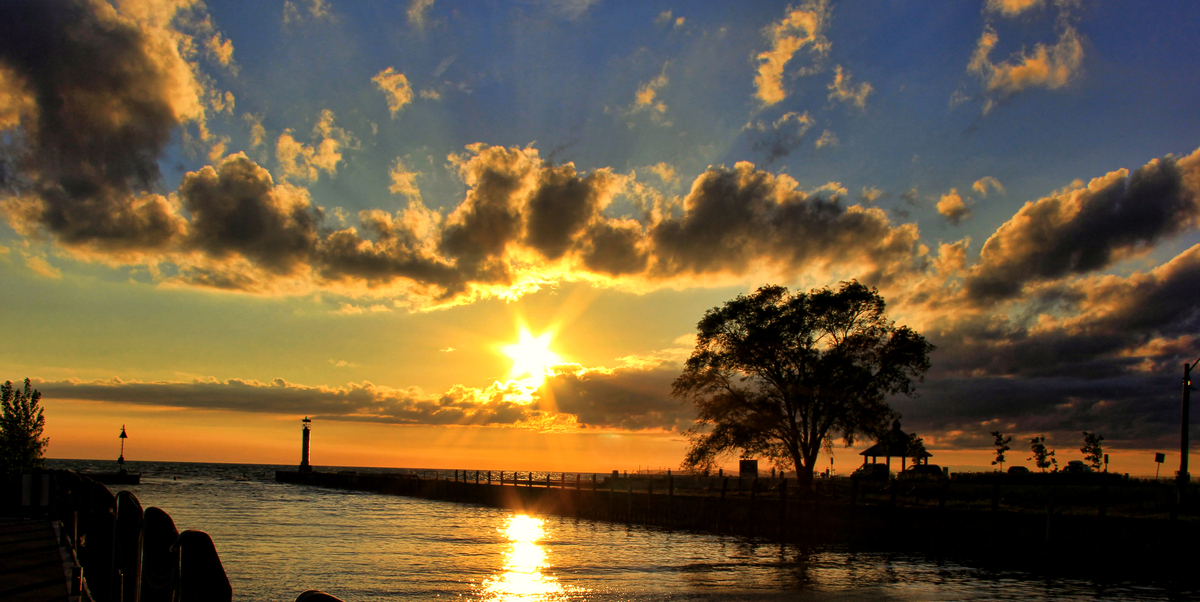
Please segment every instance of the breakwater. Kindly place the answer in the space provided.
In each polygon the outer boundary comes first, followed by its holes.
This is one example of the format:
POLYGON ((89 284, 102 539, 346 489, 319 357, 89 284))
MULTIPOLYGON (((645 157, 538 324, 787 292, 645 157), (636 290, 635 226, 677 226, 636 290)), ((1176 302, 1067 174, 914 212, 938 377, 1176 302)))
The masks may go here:
MULTIPOLYGON (((1192 516, 1169 518, 1114 516, 1104 510, 1082 513, 1058 500, 1068 500, 1067 489, 1048 488, 1049 501, 1043 510, 1007 509, 998 503, 975 505, 955 504, 956 496, 948 481, 917 484, 859 484, 851 482, 818 482, 814 490, 802 491, 786 481, 719 479, 700 490, 677 487, 673 479, 620 478, 526 479, 457 470, 453 479, 422 478, 416 475, 278 471, 275 478, 279 482, 407 496, 509 509, 520 512, 752 537, 807 546, 844 545, 857 549, 907 551, 950 556, 1038 571, 1081 572, 1101 575, 1197 579, 1180 573, 1185 559, 1172 553, 1200 535, 1200 523, 1192 516)), ((994 502, 1000 499, 995 486, 971 485, 992 492, 994 502)))

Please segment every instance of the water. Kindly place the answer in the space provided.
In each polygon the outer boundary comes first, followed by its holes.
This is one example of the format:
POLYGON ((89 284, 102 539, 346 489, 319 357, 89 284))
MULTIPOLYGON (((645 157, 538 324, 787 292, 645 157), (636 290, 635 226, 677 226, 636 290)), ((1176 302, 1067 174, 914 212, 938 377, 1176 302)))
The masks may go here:
MULTIPOLYGON (((128 487, 145 507, 156 506, 170 513, 179 529, 199 529, 211 534, 232 584, 235 600, 291 602, 302 590, 319 589, 347 601, 460 599, 497 601, 788 600, 1132 600, 1193 600, 1200 592, 1172 590, 1145 583, 1107 583, 1040 577, 1018 572, 993 570, 910 555, 856 552, 843 549, 805 549, 723 536, 673 532, 557 517, 526 517, 504 510, 417 499, 274 483, 274 470, 295 467, 180 463, 130 463, 130 469, 143 472, 142 485, 128 487)), ((111 462, 51 461, 51 467, 111 471, 111 462)))

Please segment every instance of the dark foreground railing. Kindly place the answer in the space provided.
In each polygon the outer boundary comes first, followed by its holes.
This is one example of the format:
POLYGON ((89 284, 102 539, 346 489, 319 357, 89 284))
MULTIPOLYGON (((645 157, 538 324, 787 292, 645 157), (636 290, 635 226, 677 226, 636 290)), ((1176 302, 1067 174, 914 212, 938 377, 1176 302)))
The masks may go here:
POLYGON ((167 513, 153 506, 144 510, 133 492, 121 491, 114 496, 105 485, 71 471, 53 470, 8 477, 0 507, 6 515, 49 518, 59 523, 63 541, 59 542, 72 556, 63 563, 71 568, 71 598, 95 602, 229 602, 232 598, 232 589, 211 538, 202 531, 186 530, 180 533, 167 513))

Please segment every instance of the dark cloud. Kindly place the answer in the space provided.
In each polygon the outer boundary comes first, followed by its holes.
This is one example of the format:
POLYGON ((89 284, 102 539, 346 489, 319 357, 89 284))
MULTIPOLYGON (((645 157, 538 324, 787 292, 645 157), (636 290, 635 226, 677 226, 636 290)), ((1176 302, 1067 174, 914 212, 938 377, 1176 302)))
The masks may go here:
POLYGON ((670 395, 672 382, 679 374, 681 367, 672 363, 662 363, 650 368, 619 368, 610 372, 588 371, 561 374, 548 379, 546 384, 558 411, 574 415, 582 423, 588 426, 634 430, 653 429, 682 430, 691 426, 695 416, 694 407, 670 395))
POLYGON ((196 90, 182 89, 196 84, 175 48, 164 48, 135 25, 117 16, 111 6, 95 0, 14 0, 0 4, 0 61, 8 80, 0 84, 26 92, 33 103, 21 110, 19 142, 4 148, 6 162, 15 165, 19 175, 5 178, 5 188, 23 200, 10 208, 10 218, 21 232, 46 229, 62 243, 116 253, 166 248, 181 232, 181 224, 160 197, 141 194, 154 189, 160 178, 158 159, 182 120, 203 116, 201 110, 184 102, 198 97, 196 90))
POLYGON ((287 186, 275 186, 269 173, 241 153, 225 158, 216 169, 207 166, 198 171, 185 174, 178 191, 183 206, 191 215, 189 242, 214 258, 222 258, 232 253, 237 253, 269 271, 278 274, 291 274, 300 265, 308 262, 315 249, 318 238, 317 227, 323 217, 320 211, 310 205, 306 190, 287 186))
POLYGON ((330 282, 362 281, 373 287, 389 284, 398 278, 405 278, 424 286, 436 287, 443 291, 461 291, 466 287, 456 268, 422 251, 420 236, 404 223, 395 221, 390 214, 375 210, 360 213, 360 220, 367 236, 363 237, 353 227, 328 234, 319 244, 315 263, 320 277, 330 282))
POLYGON ((1170 449, 1178 446, 1179 426, 1179 393, 1180 369, 1148 374, 1121 374, 1099 379, 1083 380, 1064 377, 1029 380, 997 377, 977 377, 930 379, 922 386, 920 398, 891 400, 892 406, 902 413, 905 429, 936 437, 939 447, 986 449, 991 443, 990 431, 997 430, 1015 436, 1013 447, 1019 454, 1028 449, 1027 441, 1016 441, 1022 435, 1046 434, 1052 444, 1065 449, 1059 455, 1078 449, 1082 442, 1080 432, 1086 430, 1104 435, 1108 446, 1115 449, 1170 449))
POLYGON ((654 257, 651 272, 653 276, 668 278, 686 274, 741 273, 764 261, 781 267, 793 274, 835 266, 863 268, 865 280, 878 281, 900 270, 911 268, 916 256, 917 228, 893 225, 881 210, 843 207, 838 198, 820 198, 795 190, 791 179, 758 170, 748 163, 740 163, 733 169, 711 168, 699 177, 684 202, 684 214, 676 219, 667 219, 655 225, 650 234, 654 257))
POLYGON ((38 383, 38 388, 46 398, 128 403, 141 405, 224 410, 243 412, 311 415, 333 420, 365 421, 386 423, 439 425, 462 424, 484 425, 513 424, 527 420, 538 414, 537 409, 505 400, 499 391, 484 391, 456 388, 440 396, 428 396, 417 390, 392 389, 367 382, 339 387, 310 387, 276 379, 270 383, 232 379, 227 381, 165 382, 132 382, 110 381, 84 383, 66 381, 38 383))
POLYGON ((327 419, 402 424, 446 425, 523 425, 536 427, 544 420, 568 413, 588 427, 635 430, 687 428, 694 412, 670 396, 671 383, 680 368, 675 364, 661 363, 654 366, 621 368, 611 371, 570 371, 550 378, 531 404, 514 401, 522 393, 499 383, 485 389, 456 386, 439 395, 428 395, 417 389, 395 389, 366 382, 337 387, 312 387, 276 379, 269 383, 242 380, 181 382, 65 381, 36 383, 46 398, 258 413, 313 415, 327 419))
POLYGON ((925 332, 938 347, 932 358, 934 364, 917 400, 894 399, 897 408, 921 427, 938 432, 965 447, 988 445, 985 436, 990 430, 1053 434, 1061 440, 1075 441, 1080 430, 1100 432, 1115 445, 1142 448, 1165 445, 1178 435, 1179 382, 1183 362, 1193 362, 1200 353, 1200 257, 1200 244, 1154 270, 1124 277, 1093 275, 1027 299, 1035 309, 1027 316, 1011 318, 999 315, 949 316, 925 332))
POLYGON ((557 168, 545 168, 540 175, 537 190, 529 201, 526 240, 528 244, 550 260, 558 260, 571 248, 582 229, 599 214, 602 201, 601 194, 605 187, 596 180, 608 177, 607 172, 595 172, 584 178, 578 177, 572 165, 557 168))
POLYGON ((986 241, 981 252, 981 260, 966 280, 965 289, 969 299, 981 305, 1016 297, 1025 284, 1095 271, 1150 248, 1160 240, 1195 227, 1200 211, 1195 187, 1200 175, 1200 154, 1199 150, 1180 161, 1168 156, 1151 162, 1129 174, 1123 170, 1092 180, 1086 188, 1070 190, 1027 204, 986 241))
POLYGON ((644 238, 644 229, 641 224, 632 220, 619 221, 613 220, 594 223, 584 236, 580 248, 581 257, 586 268, 595 273, 617 276, 641 273, 646 269, 649 259, 647 252, 643 249, 641 244, 644 238))

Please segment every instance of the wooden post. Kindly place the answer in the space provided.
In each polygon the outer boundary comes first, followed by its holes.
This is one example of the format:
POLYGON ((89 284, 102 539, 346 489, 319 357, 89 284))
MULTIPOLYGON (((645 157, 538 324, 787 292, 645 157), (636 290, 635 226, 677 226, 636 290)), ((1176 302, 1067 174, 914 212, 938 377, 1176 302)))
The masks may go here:
POLYGON ((787 478, 782 478, 779 486, 780 494, 779 530, 782 539, 787 542, 787 522, 786 518, 787 510, 787 478))
POLYGON ((646 516, 645 522, 652 524, 656 523, 652 508, 653 492, 653 476, 651 475, 648 485, 647 495, 646 516))
POLYGON ((1044 558, 1049 560, 1051 551, 1052 523, 1052 519, 1055 509, 1055 492, 1053 488, 1050 491, 1049 498, 1046 509, 1045 525, 1044 558))
POLYGON ((724 531, 724 526, 726 522, 726 494, 728 487, 728 477, 722 477, 722 485, 720 495, 720 503, 718 523, 718 532, 724 531))
POLYGON ((575 489, 576 491, 580 490, 581 473, 577 473, 576 476, 575 489))
POLYGON ((632 499, 633 487, 632 485, 633 479, 626 477, 627 485, 627 506, 626 523, 630 522, 632 515, 632 499))
POLYGON ((1108 488, 1107 477, 1101 486, 1098 515, 1101 519, 1105 518, 1107 513, 1107 506, 1108 488))
POLYGON ((757 510, 756 506, 757 502, 757 492, 759 485, 759 480, 757 474, 751 483, 751 495, 749 516, 748 519, 750 523, 750 532, 752 536, 756 533, 757 519, 757 510))
POLYGON ((670 469, 668 469, 668 504, 667 523, 668 527, 673 527, 673 489, 674 491, 673 482, 673 476, 670 469))

